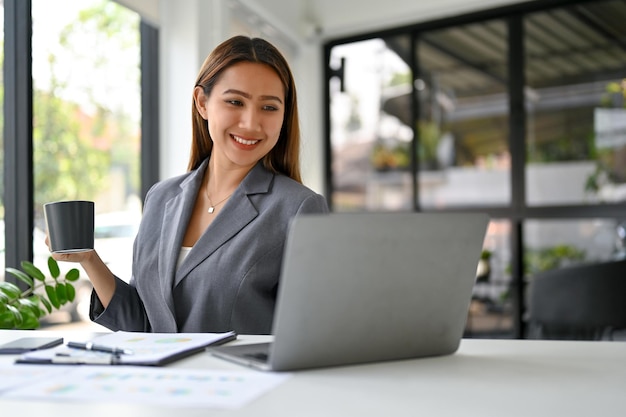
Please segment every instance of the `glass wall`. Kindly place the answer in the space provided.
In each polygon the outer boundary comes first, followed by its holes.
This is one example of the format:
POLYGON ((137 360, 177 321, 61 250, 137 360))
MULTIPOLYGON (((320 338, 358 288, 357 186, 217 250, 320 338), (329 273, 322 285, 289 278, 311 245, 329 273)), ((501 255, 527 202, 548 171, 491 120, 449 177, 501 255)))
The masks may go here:
MULTIPOLYGON (((77 199, 94 201, 96 210, 95 248, 115 274, 126 280, 131 276, 132 246, 141 215, 140 184, 140 128, 141 116, 139 15, 110 0, 65 0, 61 1, 33 0, 33 113, 34 209, 35 229, 33 238, 34 264, 44 267, 49 252, 45 242, 45 225, 43 215, 43 204, 53 201, 77 199)), ((74 318, 85 318, 91 286, 85 278, 77 287, 77 305, 71 312, 74 318)), ((66 269, 76 264, 60 264, 66 269)))
MULTIPOLYGON (((332 46, 329 59, 330 133, 332 182, 331 199, 334 211, 397 211, 467 207, 504 206, 511 203, 510 154, 508 140, 507 63, 507 29, 503 20, 422 33, 416 38, 414 57, 418 70, 415 78, 411 69, 411 35, 401 35, 377 38, 332 46), (414 93, 417 98, 417 107, 412 106, 414 93)), ((479 269, 468 325, 468 334, 475 334, 487 324, 491 332, 511 333, 510 221, 494 219, 489 228, 483 250, 483 269, 479 269)))
MULTIPOLYGON (((3 2, 0 2, 0 149, 4 149, 4 6, 3 2)), ((3 197, 4 195, 4 154, 3 150, 0 154, 0 167, 2 168, 0 172, 0 230, 0 281, 4 280, 5 268, 5 248, 4 205, 3 197)))
POLYGON ((528 205, 585 204, 626 201, 626 55, 623 44, 625 33, 623 22, 617 16, 624 16, 624 1, 605 1, 530 14, 524 19, 527 91, 526 100, 528 129, 527 144, 528 154, 526 171, 528 205))
MULTIPOLYGON (((610 0, 527 14, 524 20, 527 137, 526 182, 526 203, 534 207, 567 206, 599 207, 605 204, 620 204, 626 200, 626 51, 623 46, 626 33, 623 23, 626 7, 624 2, 610 0)), ((593 217, 594 210, 585 210, 592 218, 554 219, 530 219, 524 223, 524 254, 525 281, 530 284, 535 274, 548 270, 586 263, 606 262, 624 257, 624 222, 626 211, 618 209, 619 216, 612 218, 593 217)))
POLYGON ((620 255, 620 249, 617 245, 617 230, 618 224, 615 220, 599 219, 575 219, 545 220, 529 219, 524 223, 525 249, 525 266, 527 275, 532 278, 534 274, 548 270, 583 263, 601 262, 609 260, 620 255))
POLYGON ((374 39, 337 46, 332 49, 329 66, 335 71, 341 72, 343 76, 331 79, 330 87, 331 107, 330 123, 333 176, 332 201, 337 211, 386 210, 407 210, 412 208, 411 151, 411 142, 413 138, 413 130, 410 125, 411 111, 410 103, 412 74, 405 57, 399 57, 397 45, 402 45, 406 55, 409 38, 405 36, 386 39, 374 39))
POLYGON ((626 74, 626 3, 619 0, 572 0, 557 6, 534 4, 463 16, 329 42, 326 46, 329 99, 329 199, 333 211, 396 210, 435 211, 483 211, 491 215, 468 318, 468 336, 524 337, 527 285, 538 272, 580 263, 597 263, 625 256, 626 236, 626 74))
POLYGON ((508 140, 508 80, 507 45, 508 31, 504 21, 496 20, 426 32, 419 36, 417 55, 420 73, 415 83, 419 100, 420 118, 418 124, 419 174, 419 206, 423 208, 434 208, 505 205, 511 202, 510 172, 511 162, 508 140))
POLYGON ((492 337, 510 337, 513 333, 513 312, 514 294, 512 290, 512 279, 511 268, 512 254, 510 245, 512 224, 508 220, 494 218, 489 224, 483 246, 483 250, 477 267, 476 280, 473 290, 466 329, 466 337, 480 336, 486 334, 492 337))

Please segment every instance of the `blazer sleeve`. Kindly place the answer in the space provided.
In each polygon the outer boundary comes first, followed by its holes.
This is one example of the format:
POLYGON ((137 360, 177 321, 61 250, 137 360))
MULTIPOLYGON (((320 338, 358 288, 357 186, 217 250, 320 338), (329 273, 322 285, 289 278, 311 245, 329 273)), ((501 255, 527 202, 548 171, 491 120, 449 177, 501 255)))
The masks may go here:
POLYGON ((94 322, 103 326, 113 331, 123 330, 127 331, 150 332, 151 328, 142 302, 137 292, 136 288, 130 285, 116 276, 116 288, 112 298, 107 308, 104 307, 94 289, 91 296, 90 319, 94 322))
POLYGON ((302 214, 313 213, 328 213, 329 209, 325 197, 319 194, 313 194, 305 199, 304 199, 298 210, 296 215, 302 214))
MULTIPOLYGON (((94 290, 92 290, 89 316, 92 321, 114 331, 122 330, 128 331, 151 332, 151 327, 143 303, 135 287, 126 282, 115 275, 116 284, 114 293, 109 305, 105 308, 94 290)), ((157 185, 153 185, 146 195, 144 206, 148 205, 151 197, 157 185)))

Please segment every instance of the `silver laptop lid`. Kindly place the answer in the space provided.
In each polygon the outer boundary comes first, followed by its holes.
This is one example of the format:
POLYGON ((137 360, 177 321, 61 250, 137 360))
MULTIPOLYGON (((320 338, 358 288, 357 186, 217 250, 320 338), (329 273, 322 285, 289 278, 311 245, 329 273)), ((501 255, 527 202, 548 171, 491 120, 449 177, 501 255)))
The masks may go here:
POLYGON ((286 244, 277 308, 273 326, 274 340, 270 354, 270 369, 287 370, 451 354, 458 348, 464 329, 478 262, 488 221, 486 214, 472 213, 352 213, 348 214, 304 215, 294 218, 286 244))

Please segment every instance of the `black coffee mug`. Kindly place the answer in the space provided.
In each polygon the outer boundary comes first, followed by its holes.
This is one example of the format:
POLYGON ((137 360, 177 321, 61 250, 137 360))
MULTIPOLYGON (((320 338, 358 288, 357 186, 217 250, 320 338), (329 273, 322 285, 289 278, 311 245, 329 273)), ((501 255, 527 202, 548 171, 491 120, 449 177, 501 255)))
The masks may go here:
POLYGON ((47 228, 51 252, 62 253, 79 252, 93 250, 94 246, 94 202, 90 201, 73 200, 53 202, 44 204, 44 212, 47 228))

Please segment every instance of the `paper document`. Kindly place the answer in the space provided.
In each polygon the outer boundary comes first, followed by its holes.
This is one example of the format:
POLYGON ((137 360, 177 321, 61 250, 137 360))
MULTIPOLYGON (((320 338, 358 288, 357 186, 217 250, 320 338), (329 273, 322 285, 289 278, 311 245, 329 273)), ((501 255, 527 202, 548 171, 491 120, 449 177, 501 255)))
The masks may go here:
POLYGON ((61 366, 57 367, 30 365, 31 366, 0 365, 0 395, 5 391, 23 386, 29 386, 36 382, 50 378, 56 375, 60 375, 76 367, 65 367, 61 366))
POLYGON ((92 340, 93 345, 130 351, 132 353, 116 355, 105 352, 73 348, 64 345, 49 349, 29 352, 18 358, 17 363, 62 364, 91 364, 114 365, 162 365, 204 350, 206 347, 221 344, 236 338, 236 334, 232 332, 220 333, 151 333, 118 331, 97 337, 92 340))
POLYGON ((17 384, 10 389, 0 392, 0 399, 20 399, 40 401, 91 402, 142 404, 159 406, 230 409, 241 407, 286 381, 291 375, 286 373, 272 374, 249 371, 225 371, 125 366, 103 367, 98 366, 46 367, 60 372, 46 373, 43 368, 32 365, 12 365, 12 368, 0 368, 0 375, 23 373, 28 384, 22 379, 13 381, 17 384), (38 374, 38 378, 28 378, 31 374, 38 374))

